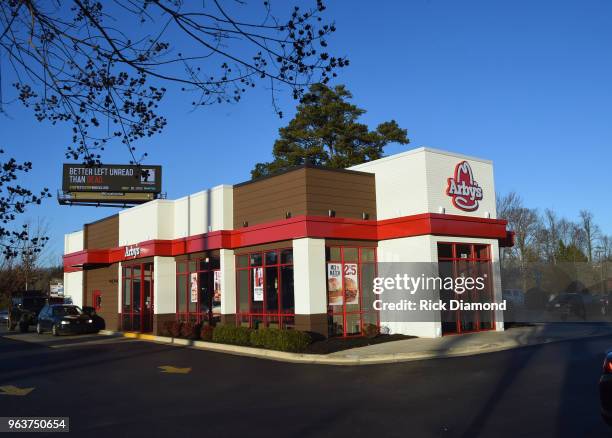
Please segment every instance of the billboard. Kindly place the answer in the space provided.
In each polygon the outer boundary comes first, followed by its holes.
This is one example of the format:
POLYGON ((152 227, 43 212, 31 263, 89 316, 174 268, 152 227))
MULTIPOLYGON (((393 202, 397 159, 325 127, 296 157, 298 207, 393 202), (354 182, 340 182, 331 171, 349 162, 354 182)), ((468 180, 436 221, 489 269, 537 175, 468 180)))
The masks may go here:
POLYGON ((82 164, 63 164, 63 175, 62 190, 69 193, 80 192, 103 192, 116 194, 131 193, 151 193, 156 194, 161 192, 162 171, 160 165, 111 165, 89 166, 82 164))

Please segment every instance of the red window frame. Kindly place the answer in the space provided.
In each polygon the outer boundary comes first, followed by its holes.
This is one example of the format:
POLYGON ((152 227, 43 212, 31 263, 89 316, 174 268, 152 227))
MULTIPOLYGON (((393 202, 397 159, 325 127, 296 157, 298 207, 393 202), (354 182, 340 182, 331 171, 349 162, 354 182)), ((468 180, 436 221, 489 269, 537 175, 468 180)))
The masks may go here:
POLYGON ((327 287, 326 292, 328 303, 327 307, 328 311, 330 336, 338 337, 356 337, 363 336, 364 332, 364 314, 374 314, 376 317, 376 324, 378 331, 380 328, 380 313, 376 310, 364 310, 363 305, 364 292, 363 283, 363 266, 370 264, 374 266, 374 276, 378 276, 377 247, 349 245, 344 246, 338 245, 330 245, 326 247, 326 283, 328 286, 327 275, 327 263, 340 263, 342 267, 342 272, 341 276, 343 296, 343 303, 341 312, 334 311, 332 306, 329 305, 329 295, 327 287), (344 293, 345 290, 344 267, 346 263, 357 263, 358 267, 359 297, 359 310, 355 311, 347 311, 346 306, 346 297, 344 293), (347 333, 347 315, 359 315, 359 319, 360 333, 347 333), (331 328, 334 316, 342 316, 343 326, 341 335, 332 332, 331 328), (346 262, 344 255, 345 249, 356 249, 358 255, 357 262, 352 261, 346 262), (373 250, 374 254, 374 261, 363 261, 362 252, 363 249, 373 250), (333 248, 339 249, 340 253, 340 259, 331 259, 331 252, 333 248), (328 260, 327 252, 330 256, 328 260))
MULTIPOLYGON (((491 245, 482 243, 437 241, 438 262, 452 262, 452 275, 457 278, 459 270, 459 263, 467 262, 469 270, 473 269, 473 265, 477 263, 486 263, 486 271, 487 279, 486 290, 491 302, 494 295, 492 280, 491 253, 491 245), (451 257, 439 257, 441 244, 451 246, 451 257), (468 257, 461 257, 457 252, 457 247, 464 246, 471 248, 468 257), (476 250, 476 246, 484 250, 484 255, 479 255, 482 253, 476 250)), ((462 330, 461 310, 455 310, 455 317, 456 331, 452 332, 446 332, 442 331, 442 336, 461 334, 494 330, 496 322, 495 317, 495 312, 491 309, 489 321, 491 326, 483 328, 482 325, 488 321, 482 321, 480 317, 481 312, 473 313, 476 317, 474 321, 477 328, 472 330, 462 330)), ((455 299, 462 299, 462 296, 455 294, 455 299)))
POLYGON ((154 262, 131 264, 122 266, 121 279, 122 294, 121 299, 121 324, 122 330, 133 330, 135 318, 138 316, 138 331, 143 332, 148 332, 153 330, 154 300, 154 262), (134 279, 140 279, 140 298, 139 300, 140 312, 134 312, 134 289, 133 285, 134 279), (146 322, 145 307, 145 297, 144 288, 145 280, 149 281, 150 313, 150 320, 146 322), (125 280, 129 280, 130 284, 130 311, 126 313, 124 304, 125 288, 125 280), (140 275, 137 277, 134 276, 134 268, 140 268, 140 275), (126 317, 130 319, 130 326, 128 329, 125 325, 126 317), (146 274, 145 266, 150 265, 149 274, 146 274), (130 275, 126 276, 127 271, 130 275))
POLYGON ((200 323, 205 321, 214 322, 220 320, 221 312, 206 311, 202 311, 200 273, 206 273, 214 277, 216 271, 220 272, 220 268, 215 268, 201 269, 200 267, 202 262, 207 263, 206 260, 212 259, 214 255, 207 255, 201 257, 176 261, 176 282, 175 286, 176 302, 176 321, 185 321, 195 323, 200 323), (197 284, 198 290, 196 306, 196 312, 189 311, 191 294, 190 283, 191 274, 197 274, 197 284), (186 286, 185 293, 186 312, 179 309, 179 281, 185 281, 186 286), (185 270, 180 272, 179 265, 185 265, 185 270), (195 263, 195 270, 190 270, 190 264, 195 263))
POLYGON ((294 289, 293 311, 288 312, 283 309, 282 294, 282 267, 294 266, 293 259, 293 247, 284 247, 272 249, 239 253, 235 255, 236 285, 236 324, 256 328, 260 325, 267 327, 276 324, 278 328, 293 329, 295 325, 295 291, 294 289), (267 308, 267 297, 266 290, 267 268, 277 267, 277 288, 278 304, 276 312, 270 312, 267 308), (253 270, 256 268, 262 268, 263 272, 263 292, 262 311, 252 311, 253 283, 253 270), (245 310, 240 308, 240 294, 239 275, 241 271, 248 271, 249 305, 249 309, 245 310), (291 263, 281 263, 282 252, 286 250, 291 250, 291 263), (272 252, 277 252, 276 258, 277 263, 271 264, 267 264, 265 254, 272 252), (261 256, 261 265, 251 265, 252 256, 258 254, 261 256), (240 267, 238 263, 238 257, 247 256, 247 266, 240 267))

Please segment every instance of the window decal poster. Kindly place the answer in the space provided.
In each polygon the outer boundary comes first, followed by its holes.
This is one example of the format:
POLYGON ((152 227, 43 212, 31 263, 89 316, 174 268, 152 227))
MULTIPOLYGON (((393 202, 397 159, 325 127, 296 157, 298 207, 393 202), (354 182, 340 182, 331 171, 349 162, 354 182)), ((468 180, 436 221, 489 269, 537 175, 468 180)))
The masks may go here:
POLYGON ((198 299, 198 274, 196 273, 191 273, 190 277, 190 281, 191 303, 197 303, 198 299))
POLYGON ((221 270, 214 271, 214 279, 213 300, 213 312, 220 312, 221 300, 221 272, 221 270))
POLYGON ((260 268, 253 268, 253 301, 263 301, 263 268, 259 267, 260 268))
POLYGON ((340 263, 327 263, 328 289, 328 301, 329 305, 334 306, 343 304, 342 284, 342 272, 340 263))
POLYGON ((344 283, 346 302, 347 305, 352 304, 359 304, 358 274, 357 273, 358 265, 355 263, 345 263, 344 266, 344 283))

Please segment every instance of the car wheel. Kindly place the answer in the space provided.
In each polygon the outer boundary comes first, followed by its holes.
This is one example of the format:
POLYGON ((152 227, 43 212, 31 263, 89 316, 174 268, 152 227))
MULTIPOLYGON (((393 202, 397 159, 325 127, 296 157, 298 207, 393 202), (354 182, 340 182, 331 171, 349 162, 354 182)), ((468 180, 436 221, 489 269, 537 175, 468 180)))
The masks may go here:
POLYGON ((54 324, 52 327, 52 334, 55 336, 59 336, 59 332, 57 326, 54 324))
POLYGON ((37 323, 36 327, 36 331, 39 335, 43 334, 43 331, 41 327, 40 323, 37 323))

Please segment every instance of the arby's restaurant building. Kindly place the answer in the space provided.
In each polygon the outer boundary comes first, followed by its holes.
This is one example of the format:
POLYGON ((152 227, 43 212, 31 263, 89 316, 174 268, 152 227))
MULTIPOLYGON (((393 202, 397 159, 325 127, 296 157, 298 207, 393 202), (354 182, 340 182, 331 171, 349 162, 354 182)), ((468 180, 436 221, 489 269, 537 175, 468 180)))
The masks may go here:
POLYGON ((392 333, 429 337, 483 330, 503 330, 503 312, 494 312, 490 317, 463 322, 460 312, 451 323, 384 321, 374 307, 372 284, 381 263, 396 262, 450 263, 465 266, 475 263, 489 265, 487 292, 495 302, 502 299, 498 248, 513 244, 504 219, 497 218, 493 166, 491 161, 427 148, 419 148, 345 169, 329 169, 305 165, 274 175, 234 185, 221 185, 175 200, 157 199, 83 226, 81 230, 65 235, 64 256, 64 288, 75 304, 93 306, 106 322, 106 329, 159 333, 164 322, 178 320, 198 322, 210 321, 254 327, 274 327, 315 332, 327 336, 360 336, 368 325, 384 327, 392 333))

